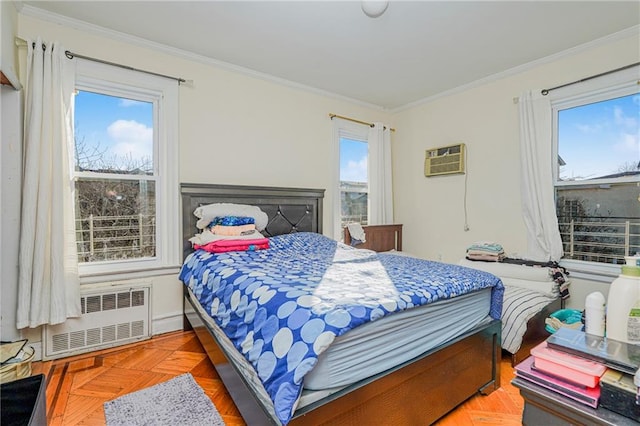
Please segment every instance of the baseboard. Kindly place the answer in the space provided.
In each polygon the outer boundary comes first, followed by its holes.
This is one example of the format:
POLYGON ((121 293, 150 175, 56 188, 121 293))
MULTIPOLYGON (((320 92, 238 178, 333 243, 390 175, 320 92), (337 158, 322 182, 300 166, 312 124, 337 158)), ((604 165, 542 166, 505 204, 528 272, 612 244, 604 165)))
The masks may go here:
POLYGON ((152 328, 151 331, 152 335, 156 335, 174 331, 183 330, 183 314, 182 310, 172 313, 166 314, 159 316, 153 318, 151 324, 152 328))

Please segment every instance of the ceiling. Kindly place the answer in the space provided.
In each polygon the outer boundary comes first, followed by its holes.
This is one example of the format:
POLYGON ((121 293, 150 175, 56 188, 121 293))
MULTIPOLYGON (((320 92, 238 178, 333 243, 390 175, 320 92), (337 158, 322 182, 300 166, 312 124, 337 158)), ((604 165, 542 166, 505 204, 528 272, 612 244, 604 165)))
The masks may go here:
MULTIPOLYGON (((360 1, 87 1, 21 1, 16 3, 23 13, 41 14, 43 10, 129 35, 193 54, 257 75, 333 94, 373 106, 393 110, 522 66, 640 24, 640 1, 391 1, 385 13, 379 18, 369 18, 362 11, 360 1)), ((50 15, 47 19, 61 20, 60 16, 50 15)))

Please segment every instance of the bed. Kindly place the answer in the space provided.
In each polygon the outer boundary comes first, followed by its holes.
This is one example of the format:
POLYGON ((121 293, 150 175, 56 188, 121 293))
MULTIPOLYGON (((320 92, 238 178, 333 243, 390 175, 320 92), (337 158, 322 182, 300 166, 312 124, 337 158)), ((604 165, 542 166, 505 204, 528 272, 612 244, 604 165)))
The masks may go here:
POLYGON ((495 274, 501 278, 505 286, 502 320, 502 349, 510 355, 513 367, 530 355, 530 350, 550 336, 545 327, 545 320, 553 313, 564 307, 563 300, 559 294, 559 285, 553 280, 551 268, 543 267, 534 267, 522 265, 472 261, 464 259, 459 264, 464 266, 478 269, 495 274))
MULTIPOLYGON (((304 389, 300 403, 291 417, 284 422, 264 398, 264 390, 256 380, 256 373, 230 342, 196 299, 192 290, 185 285, 185 329, 193 328, 246 422, 251 425, 281 424, 287 422, 291 425, 344 424, 379 424, 382 418, 388 424, 431 424, 465 400, 478 392, 487 394, 500 387, 500 321, 487 318, 467 330, 398 364, 386 366, 384 370, 348 383, 326 389, 304 389)), ((181 184, 185 256, 191 252, 189 238, 196 232, 194 211, 198 206, 214 203, 234 203, 258 206, 268 215, 269 220, 264 232, 273 243, 293 239, 286 237, 287 233, 301 233, 294 238, 320 238, 308 233, 322 234, 322 206, 323 190, 219 185, 181 184)), ((345 338, 369 325, 401 314, 397 313, 364 325, 338 337, 345 338)), ((402 262, 399 256, 390 256, 385 262, 402 262)), ((492 290, 482 290, 472 294, 493 294, 492 290)), ((469 300, 462 295, 459 300, 469 300)), ((404 312, 417 311, 409 308, 404 312)), ((318 379, 324 380, 322 373, 318 379)))
MULTIPOLYGON (((494 264, 490 262, 475 262, 468 260, 463 260, 459 264, 471 268, 475 268, 495 274, 501 278, 505 286, 502 320, 502 348, 511 358, 511 365, 514 366, 529 356, 530 350, 551 335, 545 328, 545 321, 550 315, 563 307, 562 299, 558 295, 558 286, 553 283, 551 277, 540 269, 533 271, 526 271, 532 267, 523 266, 494 264)), ((355 247, 372 250, 379 252, 402 251, 402 224, 393 224, 391 225, 366 225, 362 227, 366 236, 366 241, 361 244, 356 244, 355 247)), ((345 226, 343 236, 345 244, 351 244, 352 240, 349 228, 345 226)))
MULTIPOLYGON (((550 334, 545 328, 545 321, 551 314, 564 307, 556 285, 551 282, 551 278, 539 269, 535 271, 526 271, 532 267, 509 265, 503 265, 465 260, 459 263, 465 267, 477 268, 492 273, 500 277, 505 285, 502 321, 501 345, 504 351, 510 355, 512 367, 529 356, 532 348, 548 338, 550 334)), ((368 225, 362 226, 366 236, 365 243, 354 245, 358 248, 373 250, 379 252, 402 251, 402 224, 390 224, 388 225, 368 225)), ((343 230, 343 237, 345 244, 352 244, 352 239, 347 226, 343 230)))

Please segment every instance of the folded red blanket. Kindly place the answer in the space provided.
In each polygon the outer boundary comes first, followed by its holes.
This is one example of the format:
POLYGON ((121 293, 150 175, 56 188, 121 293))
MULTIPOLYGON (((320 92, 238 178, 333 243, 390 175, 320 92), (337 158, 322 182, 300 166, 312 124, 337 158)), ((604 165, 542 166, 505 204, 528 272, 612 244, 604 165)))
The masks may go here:
POLYGON ((233 251, 252 251, 264 249, 269 249, 269 240, 266 238, 261 238, 259 239, 232 239, 218 240, 202 245, 194 244, 194 249, 198 250, 199 249, 214 253, 219 253, 233 251))

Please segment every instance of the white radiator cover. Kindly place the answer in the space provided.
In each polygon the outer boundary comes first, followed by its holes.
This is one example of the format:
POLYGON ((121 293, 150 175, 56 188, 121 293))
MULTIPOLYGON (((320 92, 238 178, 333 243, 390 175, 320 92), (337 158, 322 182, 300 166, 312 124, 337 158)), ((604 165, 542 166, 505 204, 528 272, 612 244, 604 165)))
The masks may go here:
POLYGON ((138 285, 112 286, 81 290, 81 301, 82 313, 81 317, 68 319, 65 323, 52 326, 43 326, 43 359, 53 359, 117 346, 141 340, 151 338, 150 314, 151 284, 136 284, 138 285))

